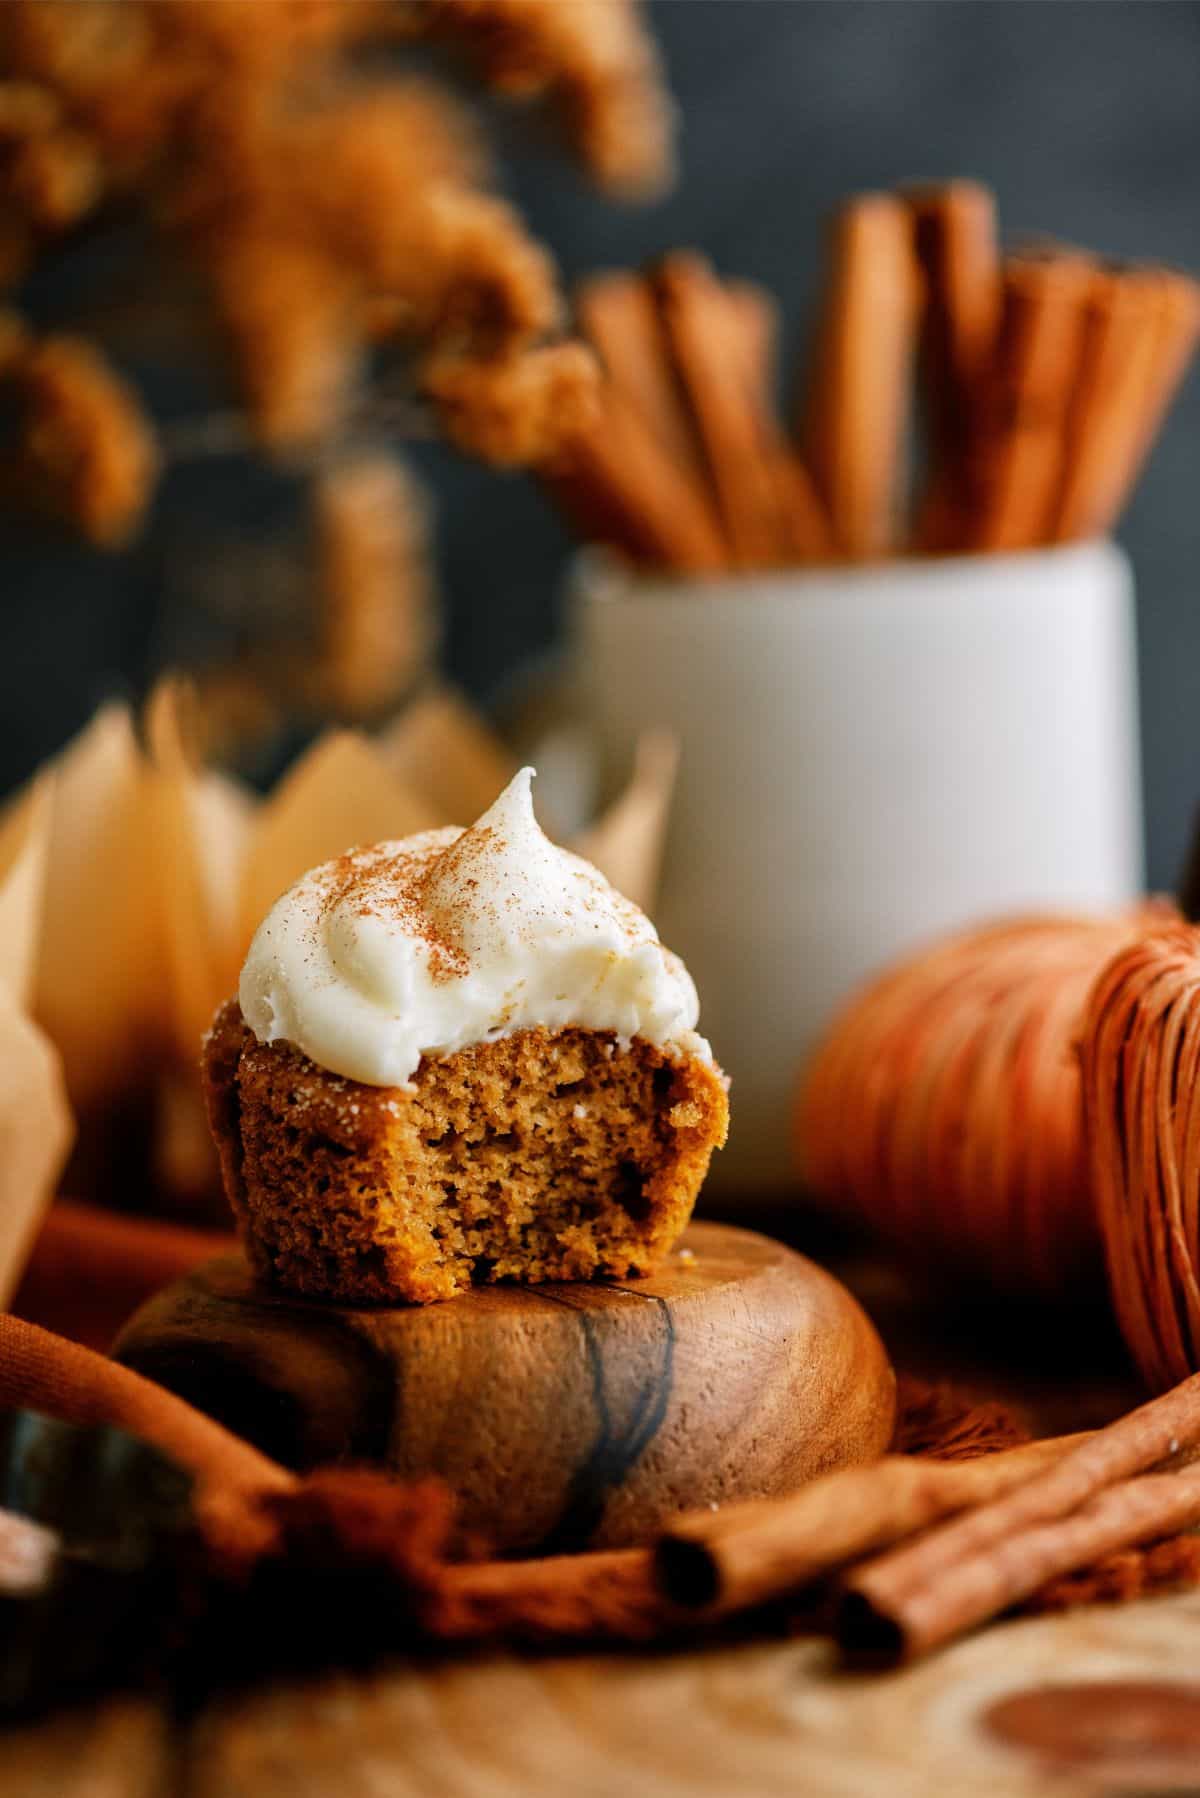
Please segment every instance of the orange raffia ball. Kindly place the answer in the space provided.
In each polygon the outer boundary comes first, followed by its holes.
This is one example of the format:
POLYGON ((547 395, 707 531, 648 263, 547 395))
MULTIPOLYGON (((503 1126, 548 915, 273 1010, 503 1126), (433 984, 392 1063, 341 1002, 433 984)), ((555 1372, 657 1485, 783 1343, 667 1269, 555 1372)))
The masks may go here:
POLYGON ((958 934, 891 968, 850 1000, 819 1045, 802 1084, 796 1113, 800 1164, 807 1186, 825 1202, 853 1210, 932 1272, 973 1278, 1000 1294, 1081 1296, 1103 1289, 1101 1236, 1092 1197, 1081 1093, 1079 1045, 1089 993, 1109 958, 1176 913, 1154 904, 1117 917, 1055 916, 1011 921, 958 934))
POLYGON ((1083 1080, 1095 1204, 1103 1237, 1112 1301, 1123 1335, 1148 1385, 1165 1389, 1200 1368, 1200 929, 1177 919, 1127 945, 1108 963, 1092 992, 1087 1011, 1083 1053, 1083 1080))

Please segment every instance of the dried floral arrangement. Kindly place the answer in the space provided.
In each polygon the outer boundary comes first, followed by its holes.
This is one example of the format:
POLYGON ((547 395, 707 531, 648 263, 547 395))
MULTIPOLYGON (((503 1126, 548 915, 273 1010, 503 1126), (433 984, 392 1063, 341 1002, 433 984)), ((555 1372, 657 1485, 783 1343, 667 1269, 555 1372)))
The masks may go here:
POLYGON ((1016 550, 1106 534, 1123 510, 1200 337, 1200 282, 1162 267, 1113 265, 1085 251, 1050 245, 1006 253, 999 242, 994 196, 972 181, 855 196, 833 219, 818 326, 791 430, 778 415, 773 391, 777 309, 769 293, 742 281, 721 279, 697 254, 677 252, 646 273, 599 276, 583 285, 576 303, 580 324, 608 371, 599 414, 542 467, 547 486, 579 530, 645 567, 691 574, 933 553, 1016 550), (909 468, 915 412, 923 415, 924 467, 909 468))
POLYGON ((295 568, 230 545, 221 581, 244 595, 229 645, 202 675, 213 735, 232 753, 269 739, 282 719, 378 720, 426 671, 434 634, 428 512, 417 483, 388 438, 439 429, 466 452, 507 467, 542 458, 588 418, 597 387, 594 357, 570 336, 553 260, 492 186, 486 145, 473 112, 427 69, 436 54, 506 100, 550 108, 590 177, 614 198, 643 198, 670 180, 674 115, 633 0, 151 0, 13 0, 0 12, 0 418, 0 502, 68 525, 101 548, 117 548, 137 537, 164 468, 206 455, 249 451, 303 474, 308 494, 295 568), (186 365, 215 363, 231 377, 237 408, 158 424, 122 365, 149 343, 186 365), (126 268, 65 299, 78 329, 39 332, 21 313, 26 281, 66 267, 72 248, 113 223, 131 241, 126 268))
MULTIPOLYGON (((611 194, 634 197, 658 190, 670 175, 673 116, 634 0, 254 0, 13 0, 0 11, 0 183, 5 203, 0 239, 0 396, 7 422, 0 495, 67 521, 98 545, 119 545, 137 531, 170 444, 164 444, 136 391, 92 335, 36 334, 20 316, 20 286, 88 226, 111 214, 136 220, 156 261, 145 284, 181 288, 197 336, 219 335, 231 366, 250 443, 273 456, 312 457, 351 434, 364 404, 364 376, 377 350, 401 355, 406 393, 419 395, 459 447, 503 465, 542 457, 585 417, 595 388, 592 357, 563 334, 563 309, 552 260, 488 183, 487 155, 473 116, 445 87, 396 63, 409 46, 455 53, 488 89, 520 101, 545 100, 555 107, 586 169, 611 194)), ((358 592, 388 554, 364 495, 404 482, 387 452, 375 450, 373 466, 314 502, 339 596, 358 592)), ((343 636, 330 650, 331 679, 352 694, 369 660, 343 636)), ((367 604, 369 639, 380 616, 367 604)))

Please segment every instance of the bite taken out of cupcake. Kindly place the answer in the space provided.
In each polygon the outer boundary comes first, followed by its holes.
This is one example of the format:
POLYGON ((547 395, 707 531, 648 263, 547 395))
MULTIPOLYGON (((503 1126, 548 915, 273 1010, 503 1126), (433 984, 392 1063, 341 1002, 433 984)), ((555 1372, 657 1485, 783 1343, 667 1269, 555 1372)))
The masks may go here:
POLYGON ((257 931, 242 972, 238 996, 221 1009, 204 1047, 204 1082, 227 1193, 255 1271, 283 1288, 345 1302, 423 1302, 447 1298, 479 1282, 619 1278, 649 1271, 681 1234, 728 1121, 727 1082, 699 1034, 697 992, 682 962, 660 944, 651 922, 584 860, 552 844, 536 824, 528 769, 521 771, 477 824, 355 850, 308 873, 277 902, 257 931))

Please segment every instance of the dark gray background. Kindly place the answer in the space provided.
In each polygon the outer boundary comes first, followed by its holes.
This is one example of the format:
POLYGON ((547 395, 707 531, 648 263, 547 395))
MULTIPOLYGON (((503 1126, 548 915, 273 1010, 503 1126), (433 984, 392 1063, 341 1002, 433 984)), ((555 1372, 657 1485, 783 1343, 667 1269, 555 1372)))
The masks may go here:
MULTIPOLYGON (((818 277, 822 217, 845 192, 917 176, 973 174, 996 189, 1007 234, 1057 233, 1114 255, 1159 258, 1200 270, 1200 7, 1191 0, 659 0, 649 8, 683 113, 682 180, 670 200, 640 212, 605 205, 566 164, 546 157, 527 126, 505 123, 501 135, 507 183, 537 232, 556 249, 568 276, 687 243, 707 249, 723 269, 767 282, 782 299, 791 347, 805 333, 818 277)), ((0 778, 9 786, 80 724, 99 697, 115 690, 138 692, 163 658, 188 647, 187 580, 179 581, 180 544, 202 580, 210 545, 228 524, 249 531, 288 517, 289 483, 250 478, 242 465, 208 463, 171 474, 145 542, 116 560, 10 528, 3 539, 6 574, 0 624, 0 778)), ((1200 605, 1200 376, 1192 375, 1121 531, 1138 571, 1149 872, 1156 886, 1174 881, 1200 785, 1200 605)), ((566 539, 537 493, 520 477, 499 477, 423 445, 415 453, 439 495, 448 669, 483 700, 495 699, 517 668, 553 640, 566 539)), ((104 264, 105 246, 90 245, 42 303, 46 317, 70 308, 104 264)), ((202 398, 187 380, 149 370, 162 411, 188 413, 202 398)))

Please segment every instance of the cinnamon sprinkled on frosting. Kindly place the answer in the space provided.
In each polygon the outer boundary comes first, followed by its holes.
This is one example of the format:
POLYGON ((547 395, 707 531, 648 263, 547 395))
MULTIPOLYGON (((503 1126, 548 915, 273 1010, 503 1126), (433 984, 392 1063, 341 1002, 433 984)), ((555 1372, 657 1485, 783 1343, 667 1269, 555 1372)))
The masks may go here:
POLYGON ((365 919, 374 918, 398 923, 426 946, 429 976, 439 982, 468 974, 470 962, 459 946, 438 930, 423 904, 423 882, 431 863, 450 851, 459 834, 456 830, 436 830, 399 842, 349 852, 327 865, 331 876, 309 931, 315 944, 324 921, 335 908, 365 919))
POLYGON ((522 770, 479 821, 468 830, 443 829, 350 852, 308 873, 276 904, 254 937, 238 992, 245 1019, 260 1041, 288 1040, 330 1072, 377 1085, 406 1085, 424 1055, 446 1054, 521 1028, 591 1028, 708 1056, 708 1046, 693 1034, 699 1013, 695 988, 682 963, 660 944, 652 924, 590 864, 550 843, 538 827, 532 808, 531 769, 522 770))

